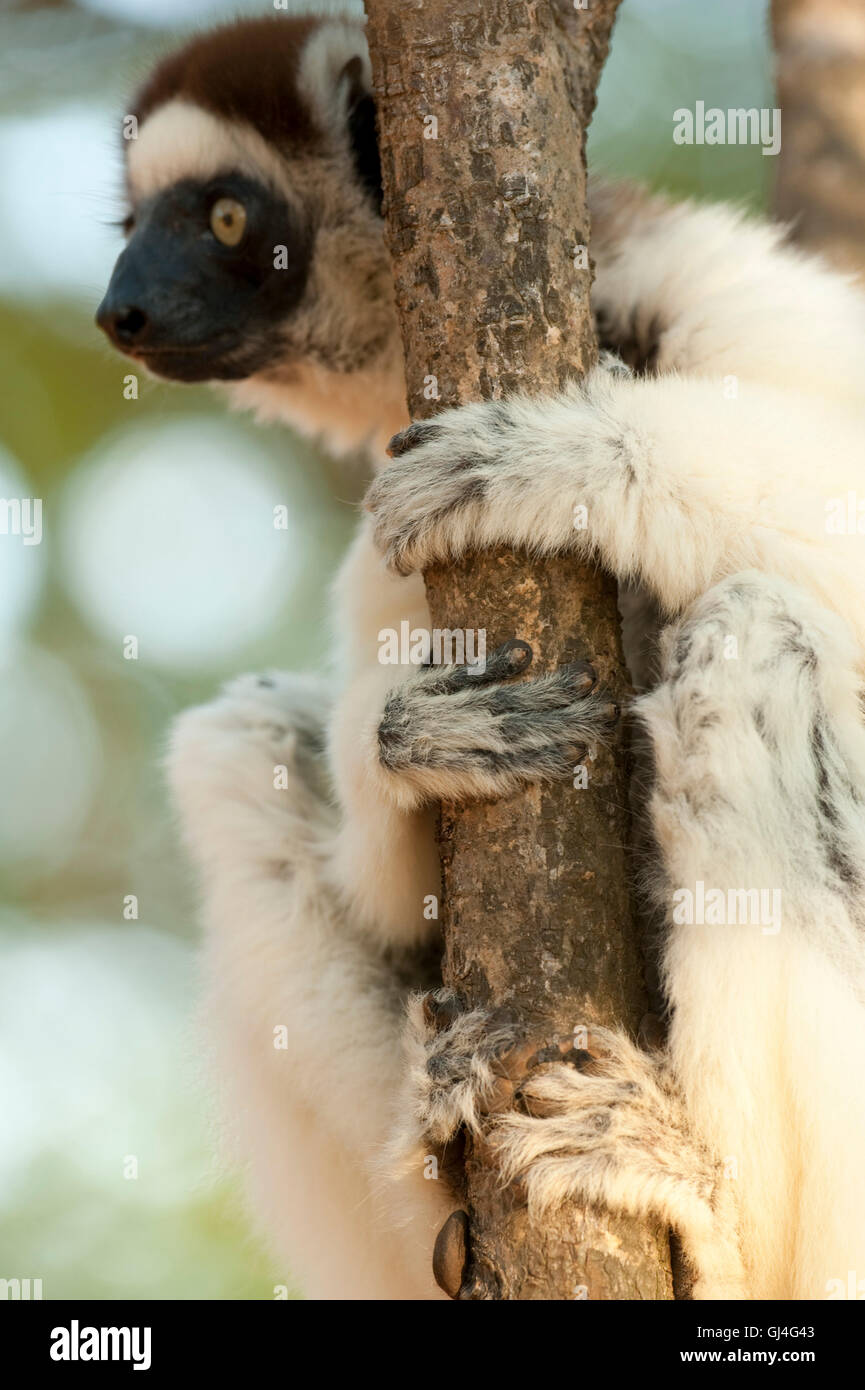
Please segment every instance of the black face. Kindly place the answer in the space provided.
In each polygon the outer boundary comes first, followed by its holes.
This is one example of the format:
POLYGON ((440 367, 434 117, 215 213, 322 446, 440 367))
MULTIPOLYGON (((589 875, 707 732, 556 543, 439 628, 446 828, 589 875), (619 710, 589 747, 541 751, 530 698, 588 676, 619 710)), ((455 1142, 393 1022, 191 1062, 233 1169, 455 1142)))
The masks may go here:
POLYGON ((202 183, 186 179, 143 203, 136 211, 129 242, 116 263, 107 291, 95 319, 119 350, 140 361, 158 375, 178 381, 239 380, 261 370, 281 357, 279 326, 300 302, 306 284, 312 247, 312 230, 286 202, 256 181, 234 173, 202 183))

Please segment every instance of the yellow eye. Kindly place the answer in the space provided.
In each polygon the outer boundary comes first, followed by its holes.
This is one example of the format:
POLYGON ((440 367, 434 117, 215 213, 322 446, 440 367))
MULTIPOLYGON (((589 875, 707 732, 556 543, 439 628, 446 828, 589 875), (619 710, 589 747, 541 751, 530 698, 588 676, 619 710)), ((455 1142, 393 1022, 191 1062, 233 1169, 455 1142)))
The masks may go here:
POLYGON ((210 217, 210 227, 217 240, 224 245, 234 247, 239 244, 244 234, 246 223, 246 210, 240 202, 228 197, 217 199, 211 210, 210 217))

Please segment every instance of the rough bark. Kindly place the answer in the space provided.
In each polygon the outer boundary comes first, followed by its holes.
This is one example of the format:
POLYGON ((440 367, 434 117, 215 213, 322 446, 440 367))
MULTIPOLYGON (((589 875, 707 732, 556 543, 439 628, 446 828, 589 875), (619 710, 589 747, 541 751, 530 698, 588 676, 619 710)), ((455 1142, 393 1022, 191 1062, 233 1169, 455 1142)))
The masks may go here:
MULTIPOLYGON (((596 0, 583 12, 565 0, 409 0, 367 0, 386 199, 386 220, 404 342, 410 413, 420 419, 444 407, 518 390, 545 391, 586 373, 597 353, 588 301, 592 274, 579 250, 589 244, 583 144, 618 0, 596 0)), ((443 808, 441 832, 446 979, 473 1004, 507 1007, 518 1015, 529 1037, 542 1042, 600 1022, 636 1029, 645 1007, 642 966, 628 893, 625 851, 628 830, 626 755, 621 734, 589 764, 588 788, 536 787, 501 803, 443 808)), ((444 1265, 468 1244, 459 1298, 654 1299, 671 1297, 666 1233, 605 1213, 569 1207, 539 1223, 530 1222, 519 1192, 503 1189, 485 1142, 470 1144, 466 1160, 469 1222, 455 1223, 442 1242, 444 1265)), ((514 635, 532 643, 535 675, 572 659, 589 659, 620 703, 628 690, 612 579, 565 557, 541 561, 503 551, 476 556, 426 575, 434 627, 486 629, 488 650, 514 635)))
POLYGON ((772 0, 772 19, 778 100, 782 110, 782 139, 773 206, 776 216, 793 222, 793 236, 805 247, 822 251, 842 269, 865 273, 865 4, 860 0, 772 0))

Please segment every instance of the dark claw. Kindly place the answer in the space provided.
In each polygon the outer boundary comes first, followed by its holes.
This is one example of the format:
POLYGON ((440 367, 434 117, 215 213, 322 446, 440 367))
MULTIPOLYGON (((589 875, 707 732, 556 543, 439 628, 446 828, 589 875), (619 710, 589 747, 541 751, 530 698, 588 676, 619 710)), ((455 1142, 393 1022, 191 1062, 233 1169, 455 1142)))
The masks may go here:
POLYGON ((504 1048, 492 1063, 491 1069, 497 1077, 507 1078, 513 1084, 518 1085, 539 1062, 539 1052, 544 1049, 538 1049, 536 1042, 522 1037, 518 1042, 504 1048))
POLYGON ((553 1118, 561 1113, 561 1106, 560 1102, 533 1096, 520 1092, 518 1098, 519 1108, 533 1118, 553 1118))
MULTIPOLYGON (((508 679, 525 671, 531 663, 533 656, 531 645, 521 639, 511 639, 493 652, 481 667, 462 666, 454 668, 437 689, 437 693, 459 692, 468 686, 481 686, 508 679)), ((432 673, 436 669, 430 665, 429 669, 432 673)))
POLYGON ((436 1032, 443 1032, 452 1026, 464 1009, 462 1002, 454 995, 450 995, 443 1000, 437 999, 434 991, 425 995, 422 1002, 424 1020, 429 1027, 433 1027, 436 1032))
POLYGON ((516 1088, 514 1083, 510 1078, 497 1075, 485 1097, 483 1109, 485 1113, 490 1115, 500 1113, 511 1108, 516 1088))
POLYGON ((484 668, 475 673, 471 668, 467 668, 467 683, 497 681, 521 674, 529 667, 533 659, 533 651, 529 643, 521 639, 512 638, 495 650, 486 662, 484 668))
POLYGON ((540 1065, 544 1063, 557 1062, 563 1058, 558 1044, 551 1044, 538 1049, 534 1055, 533 1065, 540 1065))
POLYGON ((386 450, 387 455, 392 458, 397 458, 417 447, 423 442, 428 442, 441 434, 441 429, 432 422, 421 422, 413 423, 403 431, 398 433, 391 438, 386 450))
POLYGON ((575 1066, 579 1071, 584 1071, 590 1068, 597 1062, 597 1058, 591 1053, 582 1049, 573 1049, 564 1059, 575 1066))
POLYGON ((469 1251, 469 1221, 467 1213, 462 1210, 455 1210, 448 1218, 439 1232, 435 1242, 433 1257, 433 1272, 437 1283, 452 1300, 458 1298, 467 1271, 469 1251))
POLYGON ((595 669, 589 662, 582 661, 568 664, 564 669, 573 681, 576 691, 580 695, 588 695, 595 687, 599 678, 595 669))
POLYGON ((522 639, 514 638, 505 643, 498 653, 506 662, 511 675, 520 674, 528 668, 533 659, 533 650, 529 643, 522 639))

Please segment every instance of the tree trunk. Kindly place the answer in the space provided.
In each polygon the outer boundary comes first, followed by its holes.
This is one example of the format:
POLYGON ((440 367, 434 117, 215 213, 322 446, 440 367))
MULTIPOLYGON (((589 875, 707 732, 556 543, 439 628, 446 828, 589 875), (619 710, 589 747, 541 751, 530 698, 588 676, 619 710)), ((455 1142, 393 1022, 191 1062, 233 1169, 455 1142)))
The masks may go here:
MULTIPOLYGON (((618 0, 596 0, 583 12, 566 0, 409 0, 367 0, 386 198, 386 221, 403 336, 410 412, 417 419, 449 406, 520 390, 543 393, 584 374, 596 357, 590 309, 584 141, 618 0)), ((631 912, 625 856, 628 833, 626 755, 621 735, 587 764, 588 786, 534 787, 504 802, 443 808, 441 832, 446 980, 474 1005, 507 1007, 519 1016, 528 1037, 542 1043, 600 1022, 636 1029, 645 1007, 642 964, 631 912)), ((671 1297, 667 1234, 609 1214, 571 1207, 531 1223, 519 1194, 503 1188, 483 1140, 467 1151, 468 1256, 452 1296, 485 1299, 655 1299, 671 1297)), ((496 551, 426 574, 433 627, 486 629, 488 650, 515 635, 532 643, 534 675, 574 659, 589 659, 620 705, 628 691, 613 580, 566 557, 540 561, 496 551)))
POLYGON ((772 0, 772 19, 778 99, 782 110, 782 139, 774 201, 775 216, 794 223, 794 237, 806 248, 821 251, 842 269, 865 274, 865 4, 860 0, 772 0))

